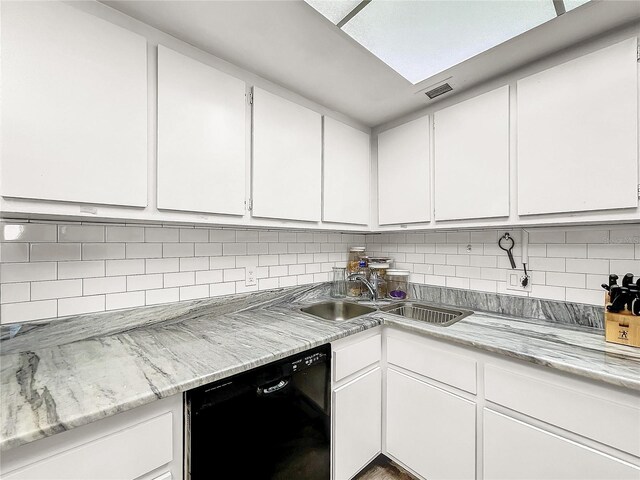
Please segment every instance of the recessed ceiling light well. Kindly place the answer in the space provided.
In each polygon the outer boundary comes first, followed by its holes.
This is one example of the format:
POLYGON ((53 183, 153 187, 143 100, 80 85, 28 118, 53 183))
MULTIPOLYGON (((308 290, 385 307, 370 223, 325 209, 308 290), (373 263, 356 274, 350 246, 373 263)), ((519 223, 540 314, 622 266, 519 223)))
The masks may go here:
POLYGON ((354 39, 413 84, 418 83, 542 24, 562 14, 587 2, 589 0, 375 0, 362 2, 357 0, 305 0, 354 39))

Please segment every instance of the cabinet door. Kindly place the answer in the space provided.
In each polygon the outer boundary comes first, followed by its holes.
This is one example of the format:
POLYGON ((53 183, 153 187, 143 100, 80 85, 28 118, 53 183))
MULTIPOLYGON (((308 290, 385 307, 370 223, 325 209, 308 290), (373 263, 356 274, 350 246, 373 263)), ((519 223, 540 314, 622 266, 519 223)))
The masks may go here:
POLYGON ((476 443, 475 404, 445 391, 388 368, 387 373, 387 402, 386 449, 388 453, 423 477, 430 479, 475 479, 476 461, 476 443))
POLYGON ((430 168, 429 164, 430 152, 429 121, 428 117, 424 117, 383 132, 378 137, 378 197, 379 225, 424 222, 430 221, 431 217, 430 184, 430 168))
POLYGON ((243 215, 245 210, 246 118, 245 84, 241 81, 160 45, 158 49, 158 208, 213 213, 243 215))
POLYGON ((323 221, 367 225, 369 221, 370 203, 370 135, 340 122, 329 117, 324 117, 323 189, 323 221))
POLYGON ((315 112, 258 88, 254 88, 253 121, 253 216, 306 221, 320 221, 321 213, 321 116, 315 112))
POLYGON ((592 449, 495 412, 485 409, 484 414, 483 444, 484 454, 484 480, 527 480, 531 479, 542 480, 623 480, 640 478, 640 468, 621 461, 592 449))
POLYGON ((637 186, 638 182, 638 95, 637 38, 630 39, 523 79, 517 82, 518 210, 520 215, 601 210, 634 207, 638 206, 637 186))
POLYGON ((147 46, 145 38, 60 2, 2 2, 1 26, 2 88, 2 196, 11 197, 143 207, 147 205, 147 46))
POLYGON ((434 214, 436 220, 470 219, 509 216, 509 87, 505 86, 434 113, 435 173, 435 203, 434 214))
POLYGON ((333 393, 332 415, 333 433, 332 451, 333 479, 338 480, 346 480, 351 478, 381 452, 381 371, 378 367, 370 372, 337 389, 333 393))

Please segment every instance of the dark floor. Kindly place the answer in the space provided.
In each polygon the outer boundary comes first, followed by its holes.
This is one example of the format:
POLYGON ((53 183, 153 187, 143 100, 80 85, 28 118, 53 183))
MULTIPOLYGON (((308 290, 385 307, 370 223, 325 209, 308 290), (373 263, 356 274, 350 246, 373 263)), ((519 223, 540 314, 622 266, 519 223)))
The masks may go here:
POLYGON ((401 467, 381 454, 353 479, 356 480, 417 480, 416 478, 401 467))

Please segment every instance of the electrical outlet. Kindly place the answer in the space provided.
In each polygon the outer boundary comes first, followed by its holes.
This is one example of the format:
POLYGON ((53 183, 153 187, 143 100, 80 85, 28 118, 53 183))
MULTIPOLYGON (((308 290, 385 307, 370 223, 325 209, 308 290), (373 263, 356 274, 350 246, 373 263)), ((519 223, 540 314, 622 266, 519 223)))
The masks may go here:
POLYGON ((253 265, 245 267, 245 284, 247 287, 252 286, 256 286, 257 284, 257 265, 253 265))
POLYGON ((507 270, 506 275, 506 289, 509 290, 524 292, 531 292, 532 286, 531 277, 529 276, 526 286, 522 287, 522 282, 524 278, 524 272, 517 270, 507 270))

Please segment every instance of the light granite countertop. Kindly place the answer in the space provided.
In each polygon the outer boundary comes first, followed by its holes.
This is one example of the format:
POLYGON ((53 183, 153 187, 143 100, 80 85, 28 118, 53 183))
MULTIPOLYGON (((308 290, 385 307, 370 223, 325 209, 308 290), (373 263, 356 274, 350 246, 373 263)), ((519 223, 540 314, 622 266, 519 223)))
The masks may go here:
POLYGON ((286 289, 74 317, 65 319, 2 327, 0 345, 0 450, 5 450, 113 415, 335 340, 381 324, 389 324, 438 338, 523 360, 640 392, 640 349, 606 343, 601 330, 485 313, 476 313, 447 328, 430 325, 380 312, 340 322, 317 319, 300 312, 300 307, 326 299, 326 288, 305 286, 286 289))

